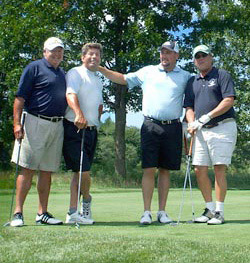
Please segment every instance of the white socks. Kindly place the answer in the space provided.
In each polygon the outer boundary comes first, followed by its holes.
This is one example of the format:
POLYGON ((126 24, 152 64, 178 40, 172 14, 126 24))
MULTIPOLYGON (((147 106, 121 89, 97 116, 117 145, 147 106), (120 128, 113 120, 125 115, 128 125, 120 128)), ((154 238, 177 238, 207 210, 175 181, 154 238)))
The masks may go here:
POLYGON ((223 216, 224 214, 224 202, 222 202, 216 201, 216 209, 214 210, 219 211, 223 216))
POLYGON ((206 202, 206 208, 213 212, 215 211, 215 203, 213 202, 206 202))

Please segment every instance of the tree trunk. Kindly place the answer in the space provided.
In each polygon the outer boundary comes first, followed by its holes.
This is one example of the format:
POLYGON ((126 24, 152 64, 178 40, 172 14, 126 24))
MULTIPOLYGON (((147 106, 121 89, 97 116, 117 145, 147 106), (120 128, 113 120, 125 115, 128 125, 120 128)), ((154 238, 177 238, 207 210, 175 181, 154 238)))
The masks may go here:
POLYGON ((126 101, 125 97, 126 93, 126 87, 121 85, 117 85, 115 93, 115 146, 115 170, 118 175, 125 179, 126 177, 126 171, 125 152, 126 148, 125 139, 126 116, 126 101))

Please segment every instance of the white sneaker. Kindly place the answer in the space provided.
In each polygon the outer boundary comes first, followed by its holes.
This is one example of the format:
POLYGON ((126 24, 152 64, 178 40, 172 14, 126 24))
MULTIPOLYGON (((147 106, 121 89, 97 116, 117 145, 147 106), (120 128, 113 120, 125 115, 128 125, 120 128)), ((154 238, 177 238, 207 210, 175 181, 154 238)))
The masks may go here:
POLYGON ((24 222, 22 213, 18 212, 19 213, 15 213, 13 216, 13 218, 11 222, 10 221, 10 226, 15 227, 20 227, 24 225, 24 222))
POLYGON ((75 224, 75 223, 83 225, 92 224, 94 224, 94 221, 92 219, 88 219, 84 217, 76 211, 75 213, 71 214, 72 215, 67 214, 65 223, 68 224, 75 224))
POLYGON ((216 225, 223 224, 224 222, 224 218, 222 214, 218 211, 216 211, 214 217, 208 221, 207 222, 208 225, 216 225))
POLYGON ((151 212, 149 211, 145 211, 140 220, 140 224, 147 225, 151 224, 152 223, 152 219, 151 212))
POLYGON ((169 217, 168 216, 166 212, 164 211, 158 211, 157 214, 157 219, 159 223, 167 224, 172 222, 172 219, 169 217))
POLYGON ((210 219, 214 217, 214 213, 212 211, 207 208, 206 207, 203 213, 200 217, 195 218, 194 221, 196 223, 207 223, 210 219))
POLYGON ((87 202, 82 201, 81 211, 81 215, 85 218, 88 219, 92 219, 92 215, 91 208, 92 197, 90 195, 90 200, 87 202))
POLYGON ((36 224, 41 224, 56 225, 60 225, 64 223, 62 221, 55 218, 48 212, 46 212, 42 214, 41 215, 37 214, 36 219, 36 224))

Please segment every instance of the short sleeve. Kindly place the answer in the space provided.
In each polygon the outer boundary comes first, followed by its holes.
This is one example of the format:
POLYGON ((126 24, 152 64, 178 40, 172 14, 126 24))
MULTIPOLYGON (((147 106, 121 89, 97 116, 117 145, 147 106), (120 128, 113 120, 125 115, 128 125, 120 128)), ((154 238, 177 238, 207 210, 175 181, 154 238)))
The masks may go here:
POLYGON ((76 95, 79 91, 82 83, 82 79, 80 75, 77 70, 73 68, 74 69, 69 70, 67 74, 66 75, 66 83, 67 87, 66 90, 66 94, 71 93, 75 93, 76 95))

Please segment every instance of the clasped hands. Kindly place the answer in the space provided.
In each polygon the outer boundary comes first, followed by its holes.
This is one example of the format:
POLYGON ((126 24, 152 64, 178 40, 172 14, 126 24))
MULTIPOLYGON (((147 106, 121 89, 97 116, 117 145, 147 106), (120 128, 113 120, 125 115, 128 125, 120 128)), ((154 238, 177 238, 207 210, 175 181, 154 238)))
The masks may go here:
POLYGON ((202 115, 199 119, 194 121, 190 123, 188 123, 188 129, 192 134, 192 131, 199 130, 203 127, 202 126, 209 122, 211 120, 211 116, 208 112, 208 114, 202 115))

